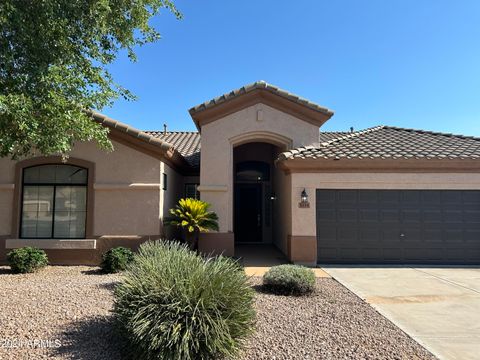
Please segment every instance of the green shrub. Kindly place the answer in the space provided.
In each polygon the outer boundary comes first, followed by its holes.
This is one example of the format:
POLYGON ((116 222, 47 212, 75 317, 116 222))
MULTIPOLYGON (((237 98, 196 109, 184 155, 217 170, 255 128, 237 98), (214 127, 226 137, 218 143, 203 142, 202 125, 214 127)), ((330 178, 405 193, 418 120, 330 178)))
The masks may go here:
POLYGON ((11 268, 13 272, 18 273, 31 273, 36 271, 48 265, 48 258, 44 250, 30 247, 23 247, 10 251, 7 255, 7 259, 11 268))
POLYGON ((226 257, 204 259, 184 245, 174 242, 169 243, 159 241, 144 243, 125 273, 123 281, 115 290, 115 299, 114 312, 118 321, 132 345, 136 358, 149 359, 191 359, 232 358, 237 355, 245 338, 253 332, 253 324, 255 313, 253 308, 254 292, 248 283, 248 278, 243 271, 238 271, 238 264, 226 257))
POLYGON ((277 294, 288 295, 302 295, 310 293, 315 290, 315 274, 311 269, 296 265, 281 265, 270 268, 263 278, 263 284, 266 290, 277 294))
POLYGON ((103 260, 101 266, 103 272, 108 273, 116 273, 125 270, 128 264, 133 260, 134 256, 133 252, 129 249, 124 247, 117 247, 109 250, 103 254, 102 259, 103 260))

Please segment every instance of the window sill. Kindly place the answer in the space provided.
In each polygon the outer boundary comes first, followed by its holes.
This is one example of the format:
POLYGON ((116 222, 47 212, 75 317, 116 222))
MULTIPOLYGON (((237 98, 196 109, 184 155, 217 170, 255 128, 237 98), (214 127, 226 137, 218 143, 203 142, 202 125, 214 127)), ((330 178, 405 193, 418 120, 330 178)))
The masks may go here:
POLYGON ((5 245, 6 249, 11 249, 29 246, 41 249, 63 249, 67 250, 72 249, 96 249, 96 239, 7 239, 5 245))

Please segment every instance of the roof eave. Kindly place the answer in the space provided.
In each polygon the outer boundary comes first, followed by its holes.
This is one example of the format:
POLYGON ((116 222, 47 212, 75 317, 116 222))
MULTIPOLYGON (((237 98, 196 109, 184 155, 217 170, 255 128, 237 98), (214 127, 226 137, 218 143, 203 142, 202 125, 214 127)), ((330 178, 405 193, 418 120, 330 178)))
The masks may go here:
POLYGON ((259 82, 234 91, 230 93, 204 103, 190 109, 189 112, 199 132, 203 125, 258 103, 263 103, 284 112, 308 122, 320 126, 333 116, 334 112, 328 109, 269 85, 265 83, 259 82))
POLYGON ((438 173, 453 172, 462 173, 480 173, 480 159, 451 159, 447 158, 441 159, 357 159, 329 159, 319 158, 315 159, 287 158, 280 156, 276 161, 276 165, 281 169, 287 173, 310 173, 333 172, 402 172, 427 173, 431 172, 438 173))

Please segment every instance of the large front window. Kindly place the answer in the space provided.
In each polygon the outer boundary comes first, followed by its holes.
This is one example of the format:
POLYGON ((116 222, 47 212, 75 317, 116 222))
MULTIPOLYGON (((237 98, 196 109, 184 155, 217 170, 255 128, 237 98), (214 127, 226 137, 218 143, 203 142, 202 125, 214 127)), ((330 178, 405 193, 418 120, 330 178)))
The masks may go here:
POLYGON ((78 238, 84 238, 86 225, 87 186, 88 170, 77 166, 58 164, 60 165, 43 165, 30 167, 23 169, 22 198, 22 205, 20 238, 55 238, 59 239, 78 238))

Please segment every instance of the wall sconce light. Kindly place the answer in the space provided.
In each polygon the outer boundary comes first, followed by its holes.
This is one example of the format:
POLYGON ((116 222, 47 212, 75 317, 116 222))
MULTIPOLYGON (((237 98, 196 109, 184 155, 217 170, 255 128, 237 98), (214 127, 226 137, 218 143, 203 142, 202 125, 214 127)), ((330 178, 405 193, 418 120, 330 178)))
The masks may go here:
POLYGON ((275 193, 273 191, 270 196, 270 200, 275 201, 277 198, 275 193))
POLYGON ((305 187, 301 193, 301 201, 299 203, 299 207, 302 208, 309 208, 310 206, 310 204, 308 200, 308 196, 305 187))

